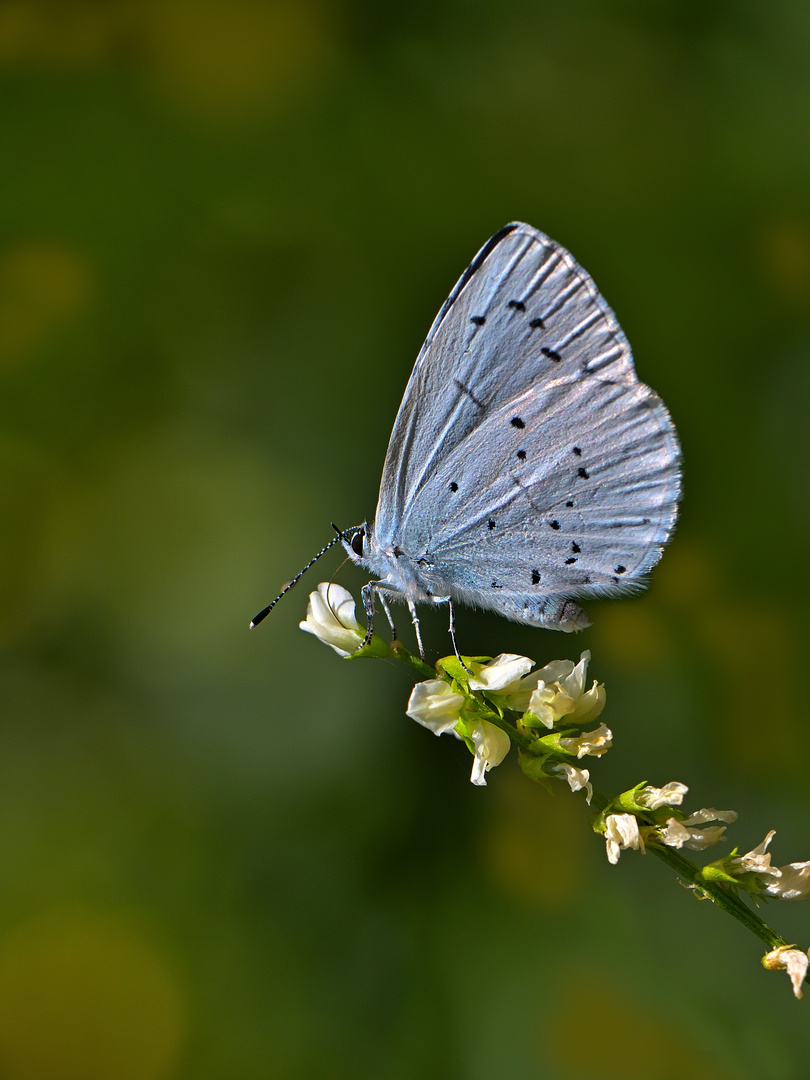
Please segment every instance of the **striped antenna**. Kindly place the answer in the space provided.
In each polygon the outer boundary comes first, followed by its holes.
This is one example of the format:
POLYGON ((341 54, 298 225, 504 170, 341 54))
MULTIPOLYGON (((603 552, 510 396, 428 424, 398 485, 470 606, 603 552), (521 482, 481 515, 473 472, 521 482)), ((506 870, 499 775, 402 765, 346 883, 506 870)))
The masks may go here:
POLYGON ((317 560, 335 545, 343 539, 344 533, 339 530, 333 525, 336 530, 337 534, 321 551, 317 553, 297 575, 289 582, 284 587, 277 597, 251 620, 248 628, 252 629, 259 625, 266 617, 282 597, 295 586, 301 578, 314 564, 317 560))

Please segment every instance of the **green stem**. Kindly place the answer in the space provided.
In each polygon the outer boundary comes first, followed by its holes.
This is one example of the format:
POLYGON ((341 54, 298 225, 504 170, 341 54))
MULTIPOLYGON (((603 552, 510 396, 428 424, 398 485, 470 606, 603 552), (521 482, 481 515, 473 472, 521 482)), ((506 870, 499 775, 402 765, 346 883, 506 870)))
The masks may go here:
POLYGON ((765 943, 770 950, 789 944, 761 919, 742 899, 736 892, 729 891, 717 882, 707 882, 702 877, 700 867, 685 858, 677 851, 670 848, 650 844, 647 849, 673 869, 712 901, 735 918, 765 943))
MULTIPOLYGON (((770 950, 789 944, 763 921, 742 899, 738 894, 727 889, 719 883, 707 881, 703 878, 701 868, 674 849, 661 845, 648 843, 645 850, 653 854, 677 873, 683 879, 696 889, 696 894, 705 896, 739 921, 764 942, 770 950)), ((595 790, 591 805, 596 811, 603 811, 609 807, 614 800, 595 790)))
POLYGON ((436 669, 412 654, 396 639, 391 645, 391 651, 392 657, 405 664, 418 673, 422 679, 433 679, 437 678, 437 674, 436 669))

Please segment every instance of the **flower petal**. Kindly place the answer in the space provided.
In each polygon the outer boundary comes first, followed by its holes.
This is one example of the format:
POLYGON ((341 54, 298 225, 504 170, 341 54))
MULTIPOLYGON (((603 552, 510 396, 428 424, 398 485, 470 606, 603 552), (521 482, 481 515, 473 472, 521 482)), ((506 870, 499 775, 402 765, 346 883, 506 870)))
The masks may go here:
POLYGON ((621 814, 609 814, 605 820, 605 837, 608 861, 613 865, 618 862, 621 850, 629 848, 635 849, 644 848, 636 817, 632 814, 623 813, 621 814))
POLYGON ((580 661, 574 666, 570 674, 560 680, 563 687, 570 697, 576 700, 583 694, 585 683, 588 663, 591 657, 590 651, 586 650, 581 655, 580 661))
POLYGON ((317 591, 310 593, 306 620, 299 623, 301 629, 316 636, 320 640, 331 647, 340 655, 345 657, 356 650, 362 642, 364 634, 355 617, 355 602, 349 591, 337 584, 324 582, 318 585, 317 591))
POLYGON ((475 755, 471 775, 471 782, 477 786, 486 786, 485 772, 500 764, 510 749, 511 743, 508 735, 498 727, 486 721, 480 721, 470 729, 469 734, 475 749, 475 755))
POLYGON ((762 958, 762 966, 769 970, 786 970, 791 980, 794 996, 799 1000, 803 995, 803 984, 807 974, 809 961, 808 954, 791 946, 781 946, 771 951, 762 958))
POLYGON ((464 696, 455 692, 446 681, 438 679, 417 683, 411 693, 406 712, 408 716, 438 735, 453 731, 459 720, 459 711, 464 703, 464 696))
POLYGON ((491 692, 505 692, 520 680, 532 667, 533 661, 528 658, 515 654, 500 654, 487 664, 473 665, 477 675, 468 682, 471 690, 485 690, 491 692))
POLYGON ((559 742, 561 747, 568 752, 576 755, 577 759, 587 756, 600 757, 612 747, 612 731, 603 724, 593 731, 584 733, 577 737, 567 738, 560 738, 559 742))
POLYGON ((586 802, 590 804, 593 794, 593 788, 589 778, 590 776, 589 770, 585 769, 581 769, 571 765, 562 763, 553 767, 552 771, 566 779, 572 792, 576 792, 582 790, 586 790, 586 802))
MULTIPOLYGON (((709 826, 702 829, 689 826, 691 819, 681 822, 674 818, 668 818, 666 826, 658 829, 658 837, 664 845, 678 849, 685 847, 694 850, 702 850, 717 843, 723 836, 726 830, 726 826, 709 826)), ((707 820, 716 820, 714 817, 707 820)))
POLYGON ((795 862, 779 868, 776 872, 779 876, 775 881, 769 883, 765 889, 766 893, 787 900, 804 899, 810 897, 810 862, 795 862))
POLYGON ((659 789, 651 785, 645 786, 637 797, 638 804, 650 810, 655 810, 663 806, 678 806, 682 804, 684 796, 689 790, 687 786, 679 782, 669 782, 659 789))
POLYGON ((738 815, 734 810, 726 811, 720 811, 713 808, 704 808, 695 812, 685 819, 683 824, 688 827, 700 825, 710 821, 722 821, 728 823, 736 822, 738 815))

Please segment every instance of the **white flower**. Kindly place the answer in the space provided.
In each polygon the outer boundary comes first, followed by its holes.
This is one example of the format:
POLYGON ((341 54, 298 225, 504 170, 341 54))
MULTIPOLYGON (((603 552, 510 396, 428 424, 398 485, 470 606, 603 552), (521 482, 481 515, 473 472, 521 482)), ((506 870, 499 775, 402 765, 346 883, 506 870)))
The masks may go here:
POLYGON ((537 689, 570 676, 575 666, 571 660, 557 660, 549 663, 542 668, 528 674, 516 684, 510 688, 508 699, 505 703, 509 708, 517 712, 524 713, 527 709, 532 696, 537 689))
POLYGON ((593 731, 585 733, 575 738, 560 738, 559 742, 561 747, 568 752, 576 755, 577 759, 587 756, 601 757, 612 745, 612 731, 602 723, 598 728, 593 731))
POLYGON ((587 667, 591 652, 585 650, 576 666, 570 661, 554 661, 530 676, 538 681, 525 707, 542 725, 550 728, 564 716, 569 723, 585 724, 595 720, 603 710, 605 703, 605 688, 594 681, 589 690, 585 690, 587 667))
POLYGON ((590 804, 593 794, 593 788, 590 782, 590 778, 589 770, 585 769, 580 769, 571 765, 561 764, 552 767, 552 771, 566 779, 572 792, 585 789, 586 793, 586 802, 590 804))
POLYGON ((636 797, 638 804, 650 810, 655 810, 663 806, 676 806, 681 805, 684 797, 688 790, 687 786, 678 782, 671 782, 658 789, 650 785, 645 786, 636 797))
POLYGON ((408 702, 407 715, 438 735, 453 731, 460 718, 459 711, 465 700, 463 695, 454 692, 448 683, 439 678, 418 683, 414 686, 408 702))
POLYGON ((472 664, 477 673, 469 682, 470 690, 482 690, 506 695, 511 694, 520 688, 522 678, 531 668, 534 662, 528 658, 514 654, 501 654, 486 664, 472 664))
POLYGON ((623 813, 608 815, 605 821, 605 836, 608 861, 613 865, 617 864, 621 850, 632 848, 644 850, 643 840, 639 831, 637 818, 633 814, 623 813))
POLYGON ((485 773, 491 768, 500 764, 508 752, 511 744, 509 737, 503 730, 486 721, 480 721, 469 729, 469 736, 473 743, 475 750, 475 755, 471 775, 471 781, 475 786, 486 786, 485 773))
POLYGON ((486 664, 474 665, 475 675, 469 682, 470 690, 483 690, 496 697, 502 706, 523 714, 529 710, 540 724, 550 728, 563 716, 574 724, 585 724, 597 717, 604 707, 605 697, 604 687, 594 684, 588 691, 584 689, 589 653, 584 651, 578 665, 569 660, 552 661, 543 668, 530 672, 533 661, 515 654, 502 654, 486 664))
POLYGON ((731 857, 724 860, 724 868, 730 875, 741 876, 746 873, 757 874, 772 880, 761 884, 761 891, 769 895, 786 900, 803 899, 810 897, 810 862, 794 862, 781 867, 771 866, 771 856, 767 849, 775 833, 772 829, 759 845, 744 855, 731 857))
POLYGON ((685 847, 695 850, 702 850, 717 843, 723 836, 726 826, 711 826, 704 828, 697 827, 711 821, 724 821, 729 823, 738 819, 735 811, 719 811, 712 808, 698 810, 683 821, 672 818, 668 819, 665 827, 658 829, 659 840, 665 845, 679 849, 685 847))
POLYGON ((355 602, 349 591, 337 584, 324 582, 318 585, 317 591, 310 593, 306 620, 299 623, 301 629, 314 635, 344 657, 356 651, 364 637, 364 632, 357 622, 355 615, 355 602))
POLYGON ((455 692, 448 683, 440 679, 423 681, 415 685, 408 702, 407 715, 438 735, 450 733, 461 739, 460 730, 472 742, 474 757, 470 781, 477 786, 486 786, 485 773, 500 763, 509 751, 511 744, 509 737, 504 731, 487 721, 461 722, 460 710, 465 700, 464 696, 455 692))
POLYGON ((809 961, 808 954, 791 946, 781 946, 771 951, 762 958, 762 966, 769 970, 786 970, 792 983, 794 996, 800 1000, 803 996, 802 986, 807 973, 809 961))
POLYGON ((764 891, 769 894, 786 900, 803 899, 810 897, 810 862, 795 862, 769 872, 778 878, 769 883, 764 891))
POLYGON ((776 831, 772 829, 758 846, 741 856, 733 856, 724 860, 724 868, 731 876, 739 876, 745 873, 753 873, 775 877, 781 877, 781 871, 770 865, 771 855, 767 853, 767 849, 776 831))

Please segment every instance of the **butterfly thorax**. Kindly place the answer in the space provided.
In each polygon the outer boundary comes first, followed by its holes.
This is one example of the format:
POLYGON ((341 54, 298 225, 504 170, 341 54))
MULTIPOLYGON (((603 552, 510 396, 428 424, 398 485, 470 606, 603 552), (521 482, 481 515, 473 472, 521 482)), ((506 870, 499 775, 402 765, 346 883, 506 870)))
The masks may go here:
POLYGON ((343 541, 345 549, 354 563, 368 569, 392 590, 400 594, 402 598, 416 603, 433 601, 443 591, 434 587, 432 580, 432 563, 425 552, 414 554, 405 551, 396 543, 379 543, 371 526, 366 524, 355 531, 351 539, 343 541))

